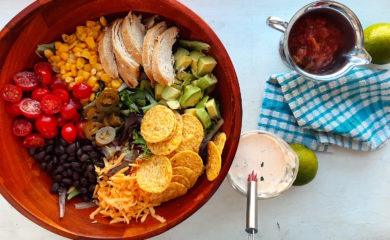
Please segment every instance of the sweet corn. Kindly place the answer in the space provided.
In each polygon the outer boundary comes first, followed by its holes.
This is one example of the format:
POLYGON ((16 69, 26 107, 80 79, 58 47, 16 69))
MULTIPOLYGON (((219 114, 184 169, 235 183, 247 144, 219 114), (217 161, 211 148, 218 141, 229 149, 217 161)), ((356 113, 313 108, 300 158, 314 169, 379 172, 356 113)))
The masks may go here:
POLYGON ((104 35, 104 29, 107 25, 107 21, 103 16, 97 21, 86 21, 84 26, 77 26, 74 33, 61 35, 62 41, 57 41, 54 43, 56 51, 46 50, 44 52, 45 57, 47 58, 57 72, 57 76, 65 82, 70 91, 76 83, 85 83, 92 87, 93 92, 90 97, 81 101, 84 105, 95 99, 96 93, 100 87, 100 80, 104 81, 106 86, 117 90, 123 82, 119 79, 112 79, 109 75, 105 73, 100 61, 99 54, 97 50, 99 41, 101 40, 104 35))

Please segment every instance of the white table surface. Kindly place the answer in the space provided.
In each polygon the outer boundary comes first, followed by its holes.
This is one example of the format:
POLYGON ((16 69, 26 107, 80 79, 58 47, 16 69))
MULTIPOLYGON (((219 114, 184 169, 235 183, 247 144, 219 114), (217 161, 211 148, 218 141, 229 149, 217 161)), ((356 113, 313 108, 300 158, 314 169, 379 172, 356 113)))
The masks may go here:
MULTIPOLYGON (((294 187, 280 197, 259 202, 259 234, 256 239, 311 240, 334 239, 375 240, 390 239, 390 146, 387 145, 378 151, 367 153, 355 152, 339 149, 330 154, 318 153, 319 169, 316 179, 306 186, 294 187)), ((310 1, 298 0, 184 0, 182 1, 209 23, 225 45, 235 66, 240 83, 243 107, 243 131, 256 129, 264 84, 270 74, 286 70, 279 57, 277 48, 280 33, 265 26, 265 20, 270 14, 288 19, 302 6, 310 1)), ((179 225, 154 239, 168 240, 184 239, 188 240, 203 239, 215 239, 236 240, 248 238, 244 232, 246 199, 231 188, 226 179, 213 197, 196 213, 179 225)), ((0 239, 64 239, 36 225, 12 208, 10 204, 0 197, 0 239)), ((374 23, 390 21, 390 0, 349 0, 344 1, 359 17, 364 27, 374 23)), ((33 0, 0 0, 0 27, 4 26, 9 20, 33 0)))

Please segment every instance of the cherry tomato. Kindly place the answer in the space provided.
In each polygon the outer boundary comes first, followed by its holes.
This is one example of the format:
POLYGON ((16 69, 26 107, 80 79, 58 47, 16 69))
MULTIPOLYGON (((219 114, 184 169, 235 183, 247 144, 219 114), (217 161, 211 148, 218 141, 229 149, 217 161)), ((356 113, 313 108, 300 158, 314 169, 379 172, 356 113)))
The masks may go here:
POLYGON ((63 126, 61 133, 63 139, 69 143, 70 143, 74 142, 77 136, 77 131, 75 127, 72 123, 68 123, 63 126))
POLYGON ((79 99, 76 98, 72 96, 69 101, 69 103, 74 105, 74 107, 75 105, 77 109, 81 109, 82 107, 82 106, 79 99))
POLYGON ((66 123, 66 122, 61 116, 60 114, 58 117, 57 115, 57 125, 60 127, 64 126, 66 123))
POLYGON ((27 148, 34 148, 43 147, 45 143, 45 141, 43 137, 39 134, 33 133, 35 134, 31 134, 27 136, 26 136, 23 142, 23 145, 27 148))
POLYGON ((66 86, 61 79, 56 76, 54 76, 50 85, 50 88, 52 91, 56 89, 65 89, 66 91, 67 87, 66 86))
POLYGON ((53 94, 46 94, 42 99, 40 103, 43 111, 48 114, 54 114, 59 113, 62 107, 62 102, 59 96, 57 96, 53 94))
POLYGON ((22 92, 21 88, 12 84, 6 84, 4 88, 2 89, 1 94, 2 99, 9 102, 18 102, 21 100, 22 96, 22 92))
POLYGON ((72 104, 68 103, 64 105, 61 110, 61 116, 63 120, 69 120, 73 119, 76 115, 77 114, 77 110, 75 106, 72 104))
POLYGON ((24 98, 19 104, 19 108, 22 114, 28 118, 36 118, 40 116, 41 114, 41 106, 39 102, 35 100, 28 98, 24 98))
POLYGON ((81 117, 79 113, 77 112, 73 118, 72 119, 73 123, 76 123, 80 121, 80 117, 81 117))
POLYGON ((22 115, 22 113, 19 106, 19 103, 13 103, 9 104, 6 104, 5 106, 5 110, 9 116, 14 117, 22 115))
POLYGON ((53 94, 57 96, 61 99, 62 103, 65 104, 69 102, 69 94, 67 90, 63 89, 55 89, 54 91, 53 89, 53 94))
POLYGON ((26 72, 20 72, 14 75, 13 79, 16 85, 20 87, 22 91, 31 91, 35 89, 38 85, 39 82, 38 79, 37 75, 33 72, 29 72, 25 71, 26 72))
POLYGON ((53 72, 51 64, 47 62, 40 62, 34 65, 34 71, 39 78, 40 82, 41 80, 42 85, 49 85, 52 79, 52 74, 53 72))
POLYGON ((77 135, 79 139, 85 139, 86 137, 84 133, 83 127, 86 123, 85 121, 81 121, 77 123, 76 126, 77 135))
POLYGON ((14 135, 20 137, 29 135, 32 131, 33 130, 33 126, 31 122, 26 119, 22 118, 20 119, 15 119, 13 123, 13 128, 12 128, 14 135))
POLYGON ((41 133, 41 135, 45 137, 46 138, 53 138, 57 135, 58 131, 57 125, 58 123, 57 118, 51 115, 43 115, 36 119, 35 124, 36 129, 41 133))
POLYGON ((92 88, 88 85, 83 83, 79 83, 73 86, 73 95, 77 98, 82 99, 89 98, 92 92, 92 88))
POLYGON ((51 92, 46 88, 39 88, 35 89, 32 93, 32 99, 39 101, 41 101, 44 95, 48 94, 51 92))

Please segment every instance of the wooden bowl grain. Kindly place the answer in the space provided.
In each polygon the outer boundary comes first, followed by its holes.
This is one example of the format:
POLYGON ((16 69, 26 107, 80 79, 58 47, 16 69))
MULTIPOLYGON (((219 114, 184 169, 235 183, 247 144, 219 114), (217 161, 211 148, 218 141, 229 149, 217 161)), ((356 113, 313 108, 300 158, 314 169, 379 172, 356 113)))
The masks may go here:
POLYGON ((233 65, 223 45, 211 28, 198 16, 188 8, 175 0, 69 0, 65 1, 45 0, 38 0, 26 8, 10 21, 0 33, 0 87, 11 80, 13 75, 18 72, 31 67, 39 60, 34 52, 37 44, 50 42, 60 38, 61 33, 72 32, 75 27, 90 19, 97 19, 104 14, 110 19, 120 16, 124 16, 130 10, 147 14, 157 14, 180 28, 180 35, 184 38, 200 40, 210 43, 212 47, 210 54, 216 58, 218 63, 216 74, 219 80, 216 91, 216 96, 221 102, 222 114, 225 121, 223 129, 227 134, 227 141, 223 155, 223 163, 221 173, 215 181, 209 183, 204 175, 198 181, 194 188, 184 196, 169 202, 157 208, 158 213, 166 218, 166 223, 161 223, 149 217, 145 223, 141 224, 133 221, 129 225, 123 224, 110 225, 107 219, 98 217, 98 223, 92 224, 88 216, 94 209, 80 210, 74 209, 74 200, 67 204, 65 218, 60 220, 58 214, 58 197, 48 192, 52 182, 46 173, 40 171, 38 166, 22 146, 20 139, 13 136, 11 129, 12 119, 6 115, 3 101, 0 102, 0 124, 1 128, 0 137, 0 193, 20 212, 34 222, 51 231, 70 238, 79 239, 142 239, 154 236, 168 230, 188 217, 200 208, 213 194, 218 188, 224 179, 231 165, 237 147, 241 129, 242 111, 240 91, 238 82, 233 65))

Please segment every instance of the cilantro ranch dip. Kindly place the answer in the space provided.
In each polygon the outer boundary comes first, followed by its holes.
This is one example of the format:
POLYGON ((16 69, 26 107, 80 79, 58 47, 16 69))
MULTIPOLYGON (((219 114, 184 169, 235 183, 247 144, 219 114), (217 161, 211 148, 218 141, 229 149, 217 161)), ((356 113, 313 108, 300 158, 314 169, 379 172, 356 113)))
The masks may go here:
POLYGON ((229 180, 235 189, 246 195, 248 174, 253 170, 257 173, 258 181, 258 198, 269 198, 277 196, 290 187, 295 179, 297 174, 299 161, 297 156, 290 146, 281 139, 269 133, 261 131, 254 131, 252 132, 244 133, 240 139, 238 148, 233 162, 228 175, 229 180))

